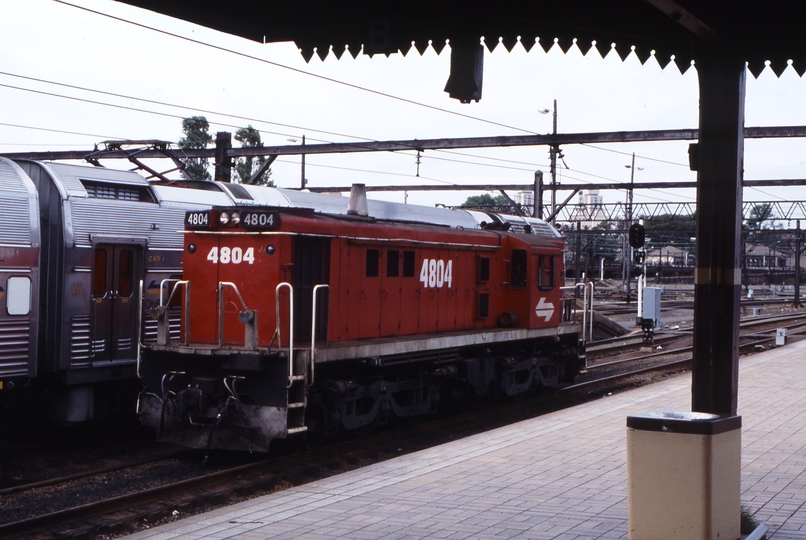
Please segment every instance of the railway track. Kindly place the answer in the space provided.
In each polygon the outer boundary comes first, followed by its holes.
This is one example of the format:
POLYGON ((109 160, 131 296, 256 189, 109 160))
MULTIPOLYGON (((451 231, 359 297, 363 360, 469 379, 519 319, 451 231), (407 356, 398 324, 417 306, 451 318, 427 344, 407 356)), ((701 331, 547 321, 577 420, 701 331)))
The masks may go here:
MULTIPOLYGON (((590 367, 582 380, 559 391, 540 394, 482 410, 429 420, 415 426, 400 426, 382 431, 360 440, 346 438, 316 450, 294 452, 203 473, 193 477, 151 486, 115 496, 66 507, 0 525, 0 538, 86 538, 127 533, 194 512, 233 503, 253 495, 268 493, 304 483, 510 423, 537 416, 645 382, 645 378, 660 377, 691 368, 691 347, 679 347, 658 352, 604 362, 590 367)), ((754 329, 750 338, 739 347, 748 353, 776 338, 774 334, 758 336, 771 330, 759 327, 788 321, 792 332, 806 331, 803 314, 761 318, 747 322, 745 328, 754 329)), ((37 490, 44 486, 19 486, 11 491, 22 489, 37 490)))
MULTIPOLYGON (((796 321, 806 321, 806 313, 802 312, 796 313, 780 314, 749 317, 740 322, 740 329, 746 330, 754 328, 759 332, 766 331, 774 331, 778 328, 786 328, 791 334, 803 325, 796 321), (794 324, 783 324, 794 321, 794 324)), ((589 357, 597 358, 608 357, 637 350, 645 346, 641 332, 598 341, 588 346, 587 350, 589 357)), ((653 344, 655 346, 662 346, 692 335, 692 327, 688 326, 671 331, 660 331, 655 334, 653 344)))
POLYGON ((16 484, 0 488, 0 497, 53 486, 82 479, 144 465, 189 455, 189 450, 177 448, 168 449, 158 449, 150 455, 131 460, 125 460, 121 462, 61 476, 55 476, 36 481, 16 484))

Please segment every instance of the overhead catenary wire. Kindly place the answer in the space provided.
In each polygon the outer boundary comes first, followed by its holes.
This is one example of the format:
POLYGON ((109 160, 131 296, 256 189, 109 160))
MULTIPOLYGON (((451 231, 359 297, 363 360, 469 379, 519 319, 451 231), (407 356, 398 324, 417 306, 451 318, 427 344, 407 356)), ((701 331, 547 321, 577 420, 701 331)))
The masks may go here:
MULTIPOLYGON (((128 95, 100 90, 0 71, 0 75, 12 77, 99 94, 192 111, 244 120, 248 122, 262 123, 295 129, 302 131, 309 131, 370 142, 379 142, 369 138, 280 123, 254 118, 180 105, 128 95)), ((119 108, 126 110, 175 118, 185 118, 184 116, 123 105, 105 102, 39 90, 0 83, 0 87, 35 93, 52 97, 67 99, 104 106, 119 108)), ((504 169, 521 170, 532 170, 526 169, 469 162, 431 156, 431 159, 471 164, 480 166, 497 167, 504 169)), ((511 161, 515 163, 523 163, 502 159, 455 152, 470 157, 499 161, 511 161)), ((261 129, 261 132, 280 136, 289 137, 294 135, 287 133, 280 133, 261 129)), ((232 128, 242 127, 237 125, 222 123, 214 120, 212 124, 232 128)), ((312 138, 308 140, 325 143, 331 143, 334 141, 312 138)), ((541 165, 525 163, 537 168, 541 165)), ((411 151, 415 150, 413 145, 411 151)))
MULTIPOLYGON (((335 83, 384 96, 442 112, 461 116, 474 120, 488 123, 528 133, 536 133, 531 130, 527 130, 509 125, 463 114, 381 92, 328 77, 275 62, 227 48, 184 36, 140 23, 60 0, 54 0, 64 5, 90 12, 94 14, 110 18, 200 45, 213 48, 285 69, 287 69, 335 83)), ((296 126, 251 118, 252 121, 296 129, 307 130, 331 135, 361 139, 361 137, 296 126)), ((432 159, 480 166, 495 167, 495 165, 475 163, 430 156, 432 159)), ((131 110, 151 114, 162 114, 169 117, 183 118, 175 115, 122 106, 131 110)), ((208 113, 249 120, 245 117, 212 111, 203 111, 208 113)), ((644 159, 684 166, 686 165, 655 158, 640 156, 644 159)), ((142 98, 132 98, 152 103, 168 106, 179 106, 142 98)), ((598 175, 576 170, 577 173, 598 178, 607 178, 598 175)), ((626 152, 620 152, 591 145, 586 145, 596 149, 626 154, 626 152)), ((524 168, 498 166, 503 169, 518 170, 529 170, 524 168)), ((264 129, 264 132, 282 136, 290 136, 286 133, 271 132, 264 129)), ((106 94, 129 98, 133 97, 109 92, 102 92, 106 94)), ((71 85, 64 85, 68 87, 90 91, 94 90, 71 85)), ((215 121, 216 124, 228 127, 241 127, 215 121)), ((483 156, 471 156, 478 159, 490 159, 497 160, 500 158, 490 158, 483 156)), ((110 106, 114 105, 86 100, 87 102, 110 106)), ((51 82, 23 76, 22 77, 43 82, 51 82)), ((16 75, 4 72, 5 75, 16 76, 16 75)), ((193 109, 189 107, 182 107, 189 111, 193 109)), ((61 96, 70 99, 77 99, 67 96, 61 96)), ((27 91, 34 91, 29 89, 21 89, 27 91)), ((521 162, 528 165, 532 164, 521 162)), ((369 141, 373 139, 364 139, 369 141)))
POLYGON ((64 0, 53 0, 58 3, 142 28, 186 41, 273 66, 365 92, 417 106, 452 115, 529 134, 536 134, 536 132, 505 124, 430 105, 384 92, 379 91, 318 74, 248 54, 221 46, 202 41, 113 15, 68 2, 64 0))
MULTIPOLYGON (((154 111, 126 105, 121 105, 82 98, 38 90, 0 83, 0 87, 9 88, 48 96, 55 97, 97 105, 118 108, 135 112, 139 112, 172 118, 184 119, 184 116, 164 112, 154 111)), ((125 138, 102 135, 73 132, 60 130, 40 128, 31 126, 23 126, 18 124, 0 123, 0 125, 19 128, 70 134, 85 136, 125 140, 125 138)), ((460 163, 477 166, 491 167, 514 170, 531 171, 532 169, 477 163, 432 156, 430 158, 436 160, 460 163)), ((575 169, 568 168, 567 170, 588 176, 612 182, 618 182, 611 178, 575 169)), ((572 176, 564 175, 569 179, 585 183, 590 183, 595 189, 595 184, 589 180, 579 178, 572 176)), ((242 127, 232 124, 227 124, 219 122, 213 122, 217 125, 233 128, 242 127)), ((395 174, 382 171, 373 171, 379 174, 395 174)), ((439 182, 446 182, 442 180, 431 179, 424 177, 422 178, 439 182)), ((234 116, 223 113, 212 113, 224 116, 234 116)), ((130 99, 141 100, 132 96, 124 96, 130 99)), ((153 103, 160 103, 150 100, 143 99, 142 101, 149 101, 153 103)), ((164 104, 169 106, 182 107, 177 105, 164 104)), ((98 91, 96 92, 110 94, 109 92, 98 91)), ((767 193, 761 192, 773 197, 778 197, 767 193)), ((654 198, 647 195, 642 195, 647 198, 654 198)), ((291 134, 278 134, 283 136, 287 136, 291 134)), ((114 94, 120 97, 125 97, 118 94, 114 94)), ((257 123, 261 120, 253 120, 257 123)), ((402 173, 401 176, 409 176, 402 173)), ((61 84, 55 82, 50 84, 61 84)), ((0 72, 4 75, 7 73, 0 72)))
MULTIPOLYGON (((0 71, 0 75, 16 78, 119 98, 139 101, 152 104, 243 120, 249 122, 280 126, 307 132, 312 132, 370 142, 379 142, 370 138, 300 126, 275 122, 268 120, 227 113, 161 101, 65 83, 8 72, 0 71)), ((184 118, 183 116, 91 100, 9 85, 0 85, 8 88, 37 93, 67 99, 72 99, 105 106, 116 107, 149 114, 163 115, 174 118, 184 118)), ((527 165, 534 167, 549 167, 545 164, 540 164, 445 150, 436 150, 437 152, 464 156, 473 158, 527 165)), ((484 166, 492 166, 483 164, 430 156, 431 159, 484 166)), ((582 145, 597 149, 627 155, 632 154, 587 144, 582 145)), ((569 169, 592 177, 615 181, 609 178, 573 169, 569 169)), ((273 132, 266 130, 259 130, 264 133, 287 137, 293 134, 273 132)), ((672 162, 644 156, 635 156, 644 159, 680 165, 672 162)), ((501 169, 520 170, 526 171, 532 169, 500 166, 501 169)), ((333 141, 321 139, 310 138, 308 140, 325 143, 332 143, 333 141)), ((214 124, 226 127, 240 127, 213 121, 214 124)), ((412 151, 417 150, 412 146, 412 151)))
POLYGON ((105 139, 121 139, 120 137, 105 135, 78 132, 49 128, 45 128, 0 122, 0 126, 11 127, 21 129, 25 129, 72 135, 82 136, 105 139))

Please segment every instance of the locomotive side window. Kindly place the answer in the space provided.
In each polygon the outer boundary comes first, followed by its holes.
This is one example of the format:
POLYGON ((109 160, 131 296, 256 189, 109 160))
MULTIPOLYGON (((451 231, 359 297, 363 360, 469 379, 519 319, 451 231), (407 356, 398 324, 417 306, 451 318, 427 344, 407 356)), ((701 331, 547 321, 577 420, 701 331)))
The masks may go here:
POLYGON ((407 250, 403 252, 403 277, 415 277, 415 252, 413 251, 407 250))
POLYGON ((124 297, 129 297, 133 294, 134 271, 134 258, 133 251, 129 249, 120 250, 118 262, 119 264, 119 296, 124 297))
POLYGON ((107 289, 107 250, 99 248, 95 250, 92 284, 92 293, 93 297, 101 297, 105 296, 107 289))
POLYGON ((6 301, 8 315, 29 315, 31 306, 31 282, 30 278, 23 276, 18 277, 9 277, 7 281, 6 294, 7 303, 6 301))
POLYGON ((489 316, 489 293, 483 293, 478 295, 478 318, 485 318, 489 316))
POLYGON ((482 283, 489 281, 490 277, 490 261, 489 257, 478 257, 478 282, 482 283))
POLYGON ((539 256, 538 273, 538 288, 542 290, 548 290, 553 288, 555 283, 556 265, 556 261, 554 256, 543 255, 539 256))
POLYGON ((379 277, 380 257, 380 251, 376 249, 368 249, 366 252, 366 277, 379 277))
POLYGON ((400 252, 397 250, 387 250, 387 270, 386 277, 399 277, 400 273, 400 263, 399 258, 400 252))
POLYGON ((527 281, 527 254, 526 250, 520 249, 512 250, 510 264, 510 286, 513 288, 525 288, 527 281))

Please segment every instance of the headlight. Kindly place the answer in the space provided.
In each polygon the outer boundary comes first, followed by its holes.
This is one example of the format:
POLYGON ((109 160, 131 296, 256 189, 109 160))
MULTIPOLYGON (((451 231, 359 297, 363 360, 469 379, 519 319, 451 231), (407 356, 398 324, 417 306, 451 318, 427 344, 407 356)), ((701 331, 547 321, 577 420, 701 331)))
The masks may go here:
POLYGON ((229 216, 230 215, 225 212, 221 212, 219 216, 219 221, 221 225, 226 225, 229 221, 229 216))
POLYGON ((235 226, 239 225, 240 221, 240 216, 238 212, 233 212, 232 216, 231 217, 231 222, 233 226, 235 226))

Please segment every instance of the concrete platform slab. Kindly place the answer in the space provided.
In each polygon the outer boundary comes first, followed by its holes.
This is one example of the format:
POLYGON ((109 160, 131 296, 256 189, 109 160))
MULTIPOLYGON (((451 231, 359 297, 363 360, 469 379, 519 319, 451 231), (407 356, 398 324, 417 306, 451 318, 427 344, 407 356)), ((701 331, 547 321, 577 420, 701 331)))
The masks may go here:
MULTIPOLYGON (((140 532, 128 538, 146 540, 179 538, 198 539, 338 538, 351 539, 463 539, 494 540, 513 539, 566 540, 627 538, 626 416, 659 409, 690 410, 690 375, 682 375, 662 382, 519 423, 319 481, 140 532)), ((745 358, 740 361, 739 413, 742 417, 742 503, 770 528, 768 540, 806 540, 806 341, 745 358)))

